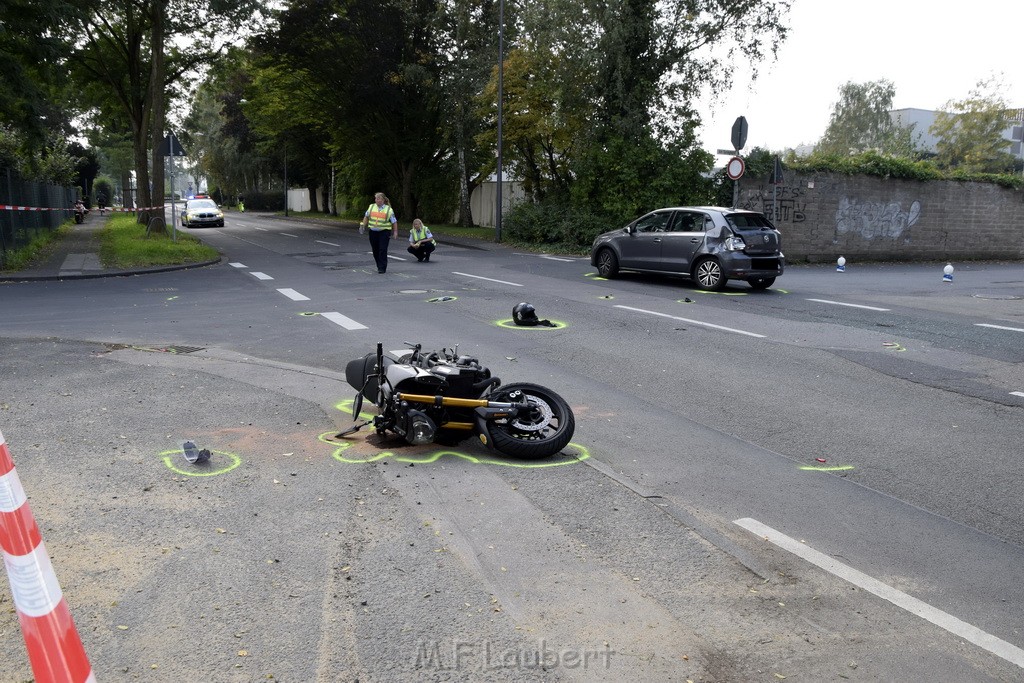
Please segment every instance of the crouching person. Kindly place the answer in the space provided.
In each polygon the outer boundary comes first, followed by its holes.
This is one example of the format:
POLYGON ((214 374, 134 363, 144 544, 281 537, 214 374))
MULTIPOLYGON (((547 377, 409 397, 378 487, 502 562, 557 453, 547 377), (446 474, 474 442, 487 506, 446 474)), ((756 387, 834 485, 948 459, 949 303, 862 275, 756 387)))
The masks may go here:
POLYGON ((423 225, 421 219, 414 219, 409 236, 409 240, 410 244, 408 248, 409 253, 413 254, 419 262, 430 261, 430 254, 436 249, 436 243, 429 228, 423 225))

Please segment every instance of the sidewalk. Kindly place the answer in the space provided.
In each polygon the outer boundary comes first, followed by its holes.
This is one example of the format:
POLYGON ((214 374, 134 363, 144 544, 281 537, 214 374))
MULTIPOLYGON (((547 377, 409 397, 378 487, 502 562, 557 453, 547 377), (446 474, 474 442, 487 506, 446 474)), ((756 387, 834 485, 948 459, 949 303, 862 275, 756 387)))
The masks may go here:
POLYGON ((0 282, 16 282, 125 276, 185 269, 215 264, 220 259, 202 262, 128 269, 105 268, 99 259, 100 240, 97 234, 105 224, 104 217, 90 216, 83 224, 73 224, 71 232, 65 237, 56 239, 49 247, 47 255, 20 271, 0 271, 0 282))

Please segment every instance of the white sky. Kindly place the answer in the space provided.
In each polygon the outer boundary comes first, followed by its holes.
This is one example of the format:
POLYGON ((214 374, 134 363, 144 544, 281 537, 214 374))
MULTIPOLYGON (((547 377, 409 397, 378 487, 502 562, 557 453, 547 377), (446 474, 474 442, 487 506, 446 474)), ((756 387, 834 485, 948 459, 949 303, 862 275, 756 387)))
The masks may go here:
POLYGON ((737 72, 734 88, 717 102, 707 102, 701 135, 704 148, 712 152, 731 147, 731 127, 738 116, 746 116, 749 131, 744 151, 760 146, 773 151, 814 143, 823 135, 841 86, 849 81, 860 83, 888 78, 895 86, 894 108, 940 109, 947 101, 964 99, 979 81, 1000 73, 1005 87, 1004 98, 1011 107, 1024 107, 1024 0, 857 0, 795 0, 789 16, 790 35, 780 49, 777 62, 762 65, 760 78, 751 86, 748 72, 737 72))

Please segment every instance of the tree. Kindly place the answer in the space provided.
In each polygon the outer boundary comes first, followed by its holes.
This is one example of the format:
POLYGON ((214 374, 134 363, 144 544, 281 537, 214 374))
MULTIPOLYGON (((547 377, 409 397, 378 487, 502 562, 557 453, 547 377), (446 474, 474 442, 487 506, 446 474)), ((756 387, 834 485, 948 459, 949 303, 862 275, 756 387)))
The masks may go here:
POLYGON ((0 148, 0 165, 17 170, 23 178, 67 186, 73 182, 75 161, 67 151, 67 136, 72 130, 71 120, 75 111, 75 87, 68 77, 67 63, 74 44, 73 24, 82 11, 80 4, 59 0, 0 0, 0 95, 0 148))
POLYGON ((870 150, 898 157, 913 157, 921 134, 914 135, 913 125, 905 127, 895 124, 890 113, 896 88, 890 81, 883 79, 864 83, 848 82, 840 87, 838 101, 834 104, 829 124, 823 136, 815 148, 815 153, 825 155, 851 156, 870 150))
POLYGON ((937 155, 935 161, 942 168, 973 172, 1002 173, 1013 169, 1014 159, 1008 149, 1008 143, 1002 134, 1012 123, 1010 108, 1000 93, 1006 91, 1000 79, 994 77, 980 81, 965 99, 957 101, 950 100, 937 115, 930 129, 931 134, 938 138, 936 145, 937 155))
POLYGON ((439 172, 452 156, 444 125, 447 104, 440 74, 443 65, 434 23, 438 15, 438 0, 321 0, 313 3, 295 0, 279 14, 279 26, 256 42, 256 64, 274 89, 255 89, 246 99, 257 104, 247 109, 255 128, 266 137, 289 146, 289 158, 327 153, 348 170, 357 170, 361 187, 348 189, 362 201, 376 189, 387 188, 400 215, 418 215, 423 197, 422 178, 440 176, 439 172), (284 105, 295 110, 288 118, 270 114, 284 105))
MULTIPOLYGON (((700 151, 694 133, 701 119, 691 104, 704 90, 718 91, 730 87, 733 62, 741 56, 749 60, 754 71, 773 54, 786 33, 783 21, 789 2, 772 0, 723 3, 716 0, 583 0, 553 0, 523 4, 515 20, 519 28, 505 67, 511 72, 512 91, 506 94, 505 112, 513 147, 512 165, 531 184, 535 199, 549 196, 556 202, 571 200, 576 207, 597 208, 618 218, 699 193, 701 175, 710 168, 711 156, 700 151)), ((482 99, 494 101, 496 89, 490 84, 482 99)))
POLYGON ((87 201, 87 205, 91 202, 93 191, 93 183, 100 170, 96 149, 87 149, 77 142, 72 142, 68 147, 69 152, 75 160, 76 182, 87 201))
POLYGON ((140 205, 147 207, 163 204, 163 160, 155 154, 165 132, 165 106, 168 90, 175 91, 183 75, 201 68, 213 61, 224 45, 259 19, 263 4, 257 0, 243 0, 227 3, 217 0, 115 0, 92 11, 81 22, 83 42, 74 59, 82 80, 104 85, 103 89, 91 88, 97 108, 124 121, 131 131, 140 205), (184 41, 173 41, 180 36, 186 37, 184 41), (149 165, 152 152, 152 173, 149 165))

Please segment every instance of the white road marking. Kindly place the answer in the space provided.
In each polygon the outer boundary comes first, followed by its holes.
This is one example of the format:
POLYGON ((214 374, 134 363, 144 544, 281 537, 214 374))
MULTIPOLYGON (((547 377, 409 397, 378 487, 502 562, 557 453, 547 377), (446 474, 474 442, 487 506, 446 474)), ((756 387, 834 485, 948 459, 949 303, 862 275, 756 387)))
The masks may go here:
POLYGON ((1024 397, 1024 392, 1014 391, 1015 392, 1010 392, 1010 394, 1016 396, 1020 397, 1024 397))
POLYGON ((274 278, 264 273, 260 272, 251 272, 252 275, 258 279, 263 280, 270 280, 274 279, 274 278))
POLYGON ((315 240, 315 242, 327 245, 336 247, 340 247, 341 245, 334 243, 329 242, 320 240, 315 240))
POLYGON ((342 327, 349 330, 368 329, 367 326, 361 324, 348 317, 336 312, 325 312, 320 314, 322 316, 342 327))
POLYGON ((680 321, 725 331, 758 338, 766 338, 766 335, 759 334, 704 322, 675 316, 653 311, 621 305, 615 305, 616 308, 648 314, 680 321))
POLYGON ((806 299, 809 301, 856 308, 885 312, 890 310, 890 309, 842 302, 820 299, 806 299))
POLYGON ((236 268, 247 268, 247 266, 239 262, 230 262, 229 265, 236 268))
POLYGON ((570 259, 550 256, 545 255, 540 257, 549 260, 564 262, 574 262, 574 259, 570 259))
POLYGON ((984 327, 988 328, 1004 330, 1020 332, 1024 332, 1024 329, 1020 328, 1010 327, 991 324, 976 324, 976 326, 984 327))
POLYGON ((387 256, 388 258, 403 261, 407 260, 406 258, 395 256, 388 254, 387 256))
POLYGON ((1019 648, 926 603, 877 580, 822 553, 751 518, 733 520, 737 525, 818 567, 946 630, 956 636, 972 643, 1007 661, 1024 668, 1024 650, 1019 648))
POLYGON ((284 236, 288 236, 290 237, 297 238, 298 236, 293 234, 287 233, 278 233, 284 236))
POLYGON ((517 286, 521 287, 524 285, 521 284, 510 282, 489 278, 460 272, 453 271, 453 275, 454 274, 477 279, 513 286, 517 286))
POLYGON ((280 293, 294 301, 306 301, 310 300, 309 297, 303 295, 299 293, 295 290, 290 288, 284 288, 276 290, 280 293))
POLYGON ((255 230, 262 231, 268 231, 267 229, 259 227, 255 227, 255 230))

